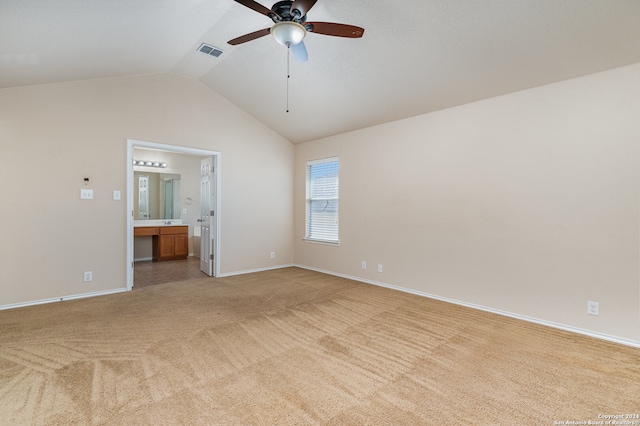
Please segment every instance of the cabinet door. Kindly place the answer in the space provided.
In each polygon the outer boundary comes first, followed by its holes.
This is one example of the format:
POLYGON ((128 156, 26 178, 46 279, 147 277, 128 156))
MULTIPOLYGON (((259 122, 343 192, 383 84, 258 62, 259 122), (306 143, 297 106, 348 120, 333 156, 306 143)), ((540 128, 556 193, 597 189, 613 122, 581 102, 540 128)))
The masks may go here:
POLYGON ((175 239, 174 244, 175 242, 175 258, 187 258, 189 254, 188 251, 188 234, 174 234, 175 239))
POLYGON ((175 257, 175 240, 174 235, 159 235, 158 247, 159 249, 159 260, 171 259, 175 257))

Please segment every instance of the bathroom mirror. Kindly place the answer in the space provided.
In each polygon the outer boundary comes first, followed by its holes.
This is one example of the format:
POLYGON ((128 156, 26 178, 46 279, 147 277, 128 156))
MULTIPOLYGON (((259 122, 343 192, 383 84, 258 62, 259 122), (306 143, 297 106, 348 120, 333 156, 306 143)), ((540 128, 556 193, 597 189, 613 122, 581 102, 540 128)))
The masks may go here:
POLYGON ((175 219, 181 219, 180 177, 179 174, 158 173, 150 172, 134 172, 134 217, 136 220, 175 219))

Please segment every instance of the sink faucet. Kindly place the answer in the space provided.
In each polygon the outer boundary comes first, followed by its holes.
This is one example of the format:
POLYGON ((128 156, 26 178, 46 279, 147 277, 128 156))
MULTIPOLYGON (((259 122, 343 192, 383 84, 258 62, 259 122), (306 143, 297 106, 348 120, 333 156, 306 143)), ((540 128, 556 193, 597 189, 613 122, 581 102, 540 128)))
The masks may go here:
POLYGON ((170 221, 164 221, 164 224, 166 225, 170 225, 173 223, 170 221))

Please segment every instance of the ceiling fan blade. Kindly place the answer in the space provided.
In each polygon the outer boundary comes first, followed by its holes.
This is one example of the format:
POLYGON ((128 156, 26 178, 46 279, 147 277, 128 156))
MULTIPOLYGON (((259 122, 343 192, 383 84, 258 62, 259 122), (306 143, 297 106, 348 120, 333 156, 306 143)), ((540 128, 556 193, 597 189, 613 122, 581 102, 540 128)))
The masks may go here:
POLYGON ((363 28, 351 25, 326 22, 306 22, 304 25, 306 29, 310 32, 332 36, 351 38, 359 38, 363 36, 364 30, 363 28))
POLYGON ((232 45, 236 45, 244 43, 264 36, 270 34, 270 28, 266 28, 250 33, 244 35, 228 41, 228 44, 232 45))
POLYGON ((292 4, 290 11, 291 14, 294 14, 294 10, 298 10, 300 14, 300 17, 305 16, 310 9, 314 6, 317 1, 318 0, 295 0, 292 4))
POLYGON ((303 63, 308 61, 308 55, 306 47, 302 41, 301 42, 297 44, 290 47, 292 51, 297 62, 303 63))
POLYGON ((279 19, 281 19, 279 15, 270 9, 260 4, 253 0, 233 0, 240 4, 251 9, 271 18, 273 15, 279 19))

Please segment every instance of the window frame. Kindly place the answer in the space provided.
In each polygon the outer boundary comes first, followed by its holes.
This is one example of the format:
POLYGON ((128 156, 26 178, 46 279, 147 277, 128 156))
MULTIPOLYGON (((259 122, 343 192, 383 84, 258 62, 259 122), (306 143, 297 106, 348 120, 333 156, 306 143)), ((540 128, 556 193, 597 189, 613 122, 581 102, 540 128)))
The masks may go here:
POLYGON ((303 240, 307 242, 337 246, 340 245, 339 218, 339 211, 340 164, 339 157, 335 156, 321 159, 307 161, 305 167, 305 236, 303 240), (330 198, 336 202, 336 231, 337 239, 318 238, 310 235, 311 215, 312 214, 310 210, 312 201, 324 200, 328 200, 328 198, 311 198, 311 189, 312 181, 311 176, 312 166, 327 164, 330 163, 337 163, 337 174, 336 178, 337 182, 337 198, 330 198))

